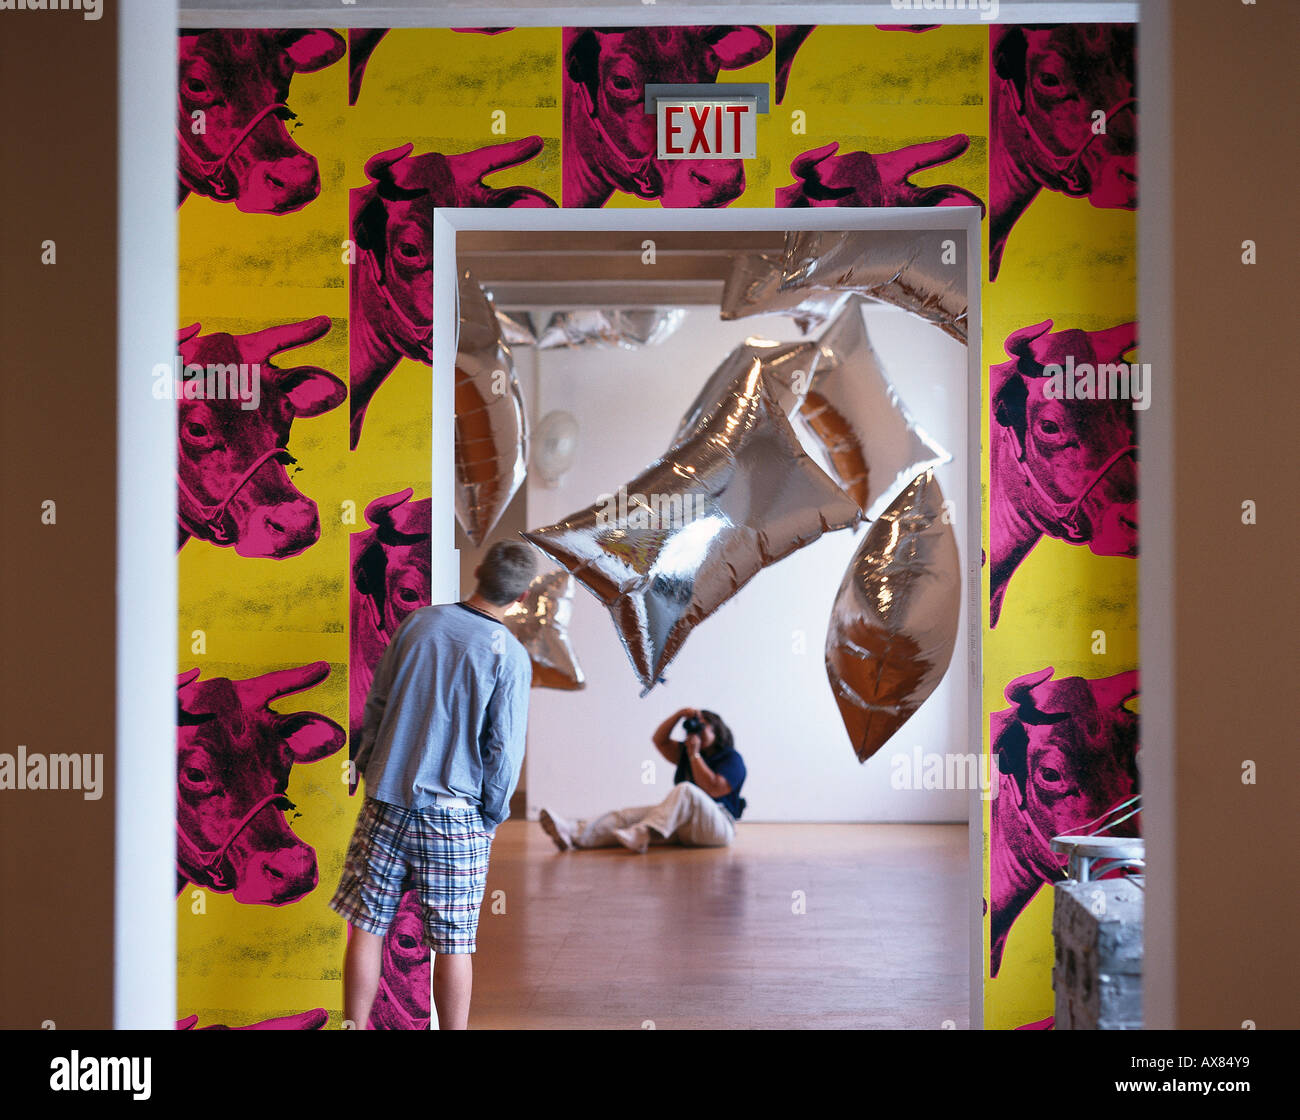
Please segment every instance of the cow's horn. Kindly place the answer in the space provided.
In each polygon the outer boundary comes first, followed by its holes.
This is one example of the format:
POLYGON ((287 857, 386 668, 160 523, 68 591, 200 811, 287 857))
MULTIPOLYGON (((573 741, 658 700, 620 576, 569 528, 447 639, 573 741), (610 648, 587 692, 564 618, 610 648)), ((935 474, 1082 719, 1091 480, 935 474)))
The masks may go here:
POLYGON ((791 174, 797 179, 807 178, 814 173, 818 164, 835 154, 839 147, 838 142, 832 142, 826 145, 803 153, 795 158, 790 167, 791 174))
POLYGON ((277 698, 305 690, 318 684, 329 676, 330 667, 327 662, 321 661, 302 666, 273 672, 249 679, 234 681, 234 686, 246 710, 264 707, 277 698))
POLYGON ((192 326, 181 328, 177 334, 177 346, 185 344, 198 335, 201 329, 201 324, 196 322, 192 326))
POLYGON ((367 177, 374 181, 393 180, 392 169, 394 165, 409 155, 413 150, 414 144, 409 142, 403 146, 375 154, 367 162, 364 169, 367 177))
POLYGON ((1048 666, 1042 670, 1016 678, 1007 685, 1004 691, 1005 698, 1022 712, 1026 709, 1037 711, 1033 694, 1033 690, 1050 679, 1054 672, 1054 666, 1048 666))
POLYGON ((1137 322, 1127 322, 1102 331, 1090 332, 1092 342, 1097 361, 1103 363, 1112 363, 1118 361, 1125 354, 1137 345, 1137 322))
POLYGON ((1124 708, 1128 701, 1140 693, 1138 670, 1130 670, 1092 683, 1099 706, 1107 706, 1124 708))
POLYGON ((196 681, 201 674, 201 668, 194 668, 178 675, 177 680, 177 691, 180 692, 196 681))
POLYGON ((1017 361, 1028 358, 1037 365, 1042 366, 1034 353, 1033 343, 1050 331, 1053 325, 1053 320, 1049 319, 1038 324, 1017 330, 1006 339, 1005 348, 1007 355, 1017 361))
POLYGON ((365 520, 374 527, 378 528, 384 522, 391 522, 391 511, 409 500, 413 495, 413 488, 408 488, 403 491, 374 499, 366 507, 364 513, 365 520))

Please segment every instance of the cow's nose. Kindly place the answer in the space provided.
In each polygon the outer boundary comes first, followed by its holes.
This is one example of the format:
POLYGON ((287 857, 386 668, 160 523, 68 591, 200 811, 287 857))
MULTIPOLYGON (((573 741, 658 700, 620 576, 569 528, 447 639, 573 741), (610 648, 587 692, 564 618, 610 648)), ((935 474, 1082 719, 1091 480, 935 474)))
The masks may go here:
POLYGON ((257 162, 251 166, 247 180, 241 187, 237 208, 247 212, 272 213, 287 213, 300 208, 316 198, 320 190, 319 170, 316 158, 306 152, 257 162))
POLYGON ((236 901, 247 904, 280 905, 296 901, 314 889, 318 881, 317 867, 314 850, 303 843, 257 854, 246 865, 235 893, 236 901))
POLYGON ((725 206, 740 196, 746 187, 743 163, 738 160, 718 160, 714 161, 680 161, 680 169, 676 169, 665 189, 662 200, 664 207, 718 207, 725 206))
POLYGON ((236 553, 241 556, 282 558, 298 554, 319 540, 320 528, 316 503, 307 498, 256 509, 236 545, 236 553))

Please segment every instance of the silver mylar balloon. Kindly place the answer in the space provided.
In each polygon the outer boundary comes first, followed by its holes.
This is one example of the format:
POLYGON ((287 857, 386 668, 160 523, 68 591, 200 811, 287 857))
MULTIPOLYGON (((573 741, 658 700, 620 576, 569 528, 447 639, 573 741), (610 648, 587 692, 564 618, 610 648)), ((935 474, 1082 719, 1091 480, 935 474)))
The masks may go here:
POLYGON ((855 297, 818 340, 812 379, 800 407, 799 417, 820 444, 836 478, 869 518, 876 517, 903 485, 923 471, 951 460, 951 456, 914 423, 903 401, 888 381, 867 334, 859 303, 855 297))
POLYGON ((455 457, 456 479, 455 502, 457 520, 476 547, 486 538, 522 483, 526 472, 527 450, 526 410, 509 348, 502 339, 498 322, 490 301, 466 269, 459 275, 459 328, 455 389, 455 457))
POLYGON ((496 314, 503 339, 510 347, 535 346, 537 341, 536 332, 530 313, 522 311, 506 311, 497 309, 496 314))
POLYGON ((538 350, 582 347, 635 349, 660 343, 677 329, 684 319, 684 310, 676 308, 607 309, 590 308, 553 313, 537 341, 538 350))
POLYGON ((870 526, 848 567, 833 606, 825 646, 826 672, 858 760, 865 761, 890 739, 940 683, 950 661, 957 636, 961 589, 959 558, 953 527, 943 521, 943 493, 930 470, 913 480, 886 512, 870 526))
POLYGON ((801 332, 806 334, 819 330, 842 306, 849 293, 806 291, 782 291, 784 271, 782 257, 761 253, 740 254, 733 262, 732 269, 724 285, 721 301, 721 319, 730 321, 758 314, 779 313, 792 317, 801 332))
POLYGON ((532 580, 524 601, 512 604, 505 613, 504 622, 528 652, 532 663, 532 686, 566 690, 585 689, 585 678, 570 643, 568 631, 571 618, 574 581, 566 571, 554 571, 540 574, 532 580))
POLYGON ((855 525, 861 517, 858 507, 802 450, 775 394, 765 385, 761 361, 755 358, 723 406, 688 441, 674 448, 619 490, 554 525, 521 534, 560 564, 607 606, 645 692, 655 685, 694 627, 707 618, 761 570, 820 537, 826 531, 855 525))
POLYGON ((688 439, 719 409, 727 403, 737 377, 743 377, 756 359, 761 362, 764 382, 776 397, 787 417, 793 420, 813 379, 814 368, 820 354, 818 346, 811 342, 781 343, 751 336, 734 349, 709 378, 684 416, 672 440, 674 447, 688 439))
POLYGON ((926 319, 963 343, 967 340, 967 309, 965 239, 960 232, 943 230, 913 231, 860 230, 843 232, 799 231, 787 234, 781 292, 794 298, 817 292, 854 292, 877 301, 894 305, 926 319))

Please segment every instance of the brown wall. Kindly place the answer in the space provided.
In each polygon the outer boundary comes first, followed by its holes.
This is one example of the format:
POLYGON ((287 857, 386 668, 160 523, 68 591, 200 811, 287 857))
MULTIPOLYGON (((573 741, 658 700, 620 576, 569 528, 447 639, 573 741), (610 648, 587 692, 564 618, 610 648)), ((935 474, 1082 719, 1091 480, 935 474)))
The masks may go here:
POLYGON ((78 12, 0 12, 0 150, 6 158, 0 181, 0 359, 5 397, 0 406, 0 722, 0 751, 14 755, 19 744, 42 754, 85 752, 104 754, 104 796, 91 802, 75 791, 0 790, 0 1027, 36 1028, 49 1019, 58 1028, 111 1026, 112 1010, 114 803, 116 302, 116 5, 105 5, 102 19, 87 22, 78 12), (41 241, 56 241, 57 264, 41 264, 41 241), (41 524, 41 502, 56 501, 56 524, 41 524))
POLYGON ((1174 539, 1176 894, 1176 1024, 1183 1028, 1299 1026, 1295 931, 1300 924, 1292 834, 1300 801, 1295 741, 1297 578, 1295 427, 1297 412, 1295 327, 1297 83, 1294 51, 1300 38, 1300 4, 1263 0, 1253 5, 1217 0, 1172 3, 1173 215, 1174 289, 1174 539), (1257 241, 1258 264, 1240 263, 1244 239, 1257 241), (1241 502, 1257 502, 1258 524, 1242 525, 1241 502), (1257 785, 1241 783, 1243 760, 1257 762, 1257 785))

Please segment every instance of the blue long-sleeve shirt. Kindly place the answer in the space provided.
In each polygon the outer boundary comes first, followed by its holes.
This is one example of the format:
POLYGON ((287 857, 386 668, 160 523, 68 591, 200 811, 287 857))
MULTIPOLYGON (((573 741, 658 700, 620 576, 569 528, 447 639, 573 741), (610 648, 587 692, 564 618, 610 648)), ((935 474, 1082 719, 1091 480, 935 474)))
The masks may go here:
POLYGON ((493 829, 509 816, 508 803, 517 785, 523 760, 532 664, 526 651, 504 624, 464 604, 441 604, 415 610, 399 627, 377 666, 366 704, 363 727, 355 764, 365 779, 367 796, 412 810, 434 805, 436 794, 462 797, 478 805, 485 820, 493 829))

